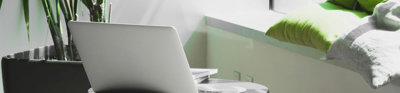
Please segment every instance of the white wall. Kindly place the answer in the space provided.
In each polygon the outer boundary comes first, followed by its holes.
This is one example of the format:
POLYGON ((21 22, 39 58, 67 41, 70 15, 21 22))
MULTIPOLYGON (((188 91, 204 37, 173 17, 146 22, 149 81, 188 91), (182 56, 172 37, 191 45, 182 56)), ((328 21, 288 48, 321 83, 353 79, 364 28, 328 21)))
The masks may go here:
POLYGON ((1 9, 0 12, 0 56, 2 56, 16 52, 17 52, 37 47, 52 43, 51 37, 47 27, 48 27, 47 23, 45 19, 43 8, 40 2, 31 2, 34 0, 30 0, 30 32, 30 42, 28 41, 27 34, 27 30, 26 30, 22 7, 22 2, 19 2, 22 0, 3 0, 3 4, 1 9))
POLYGON ((295 10, 303 7, 308 5, 318 3, 324 2, 327 0, 273 0, 273 4, 274 4, 273 6, 275 11, 282 13, 288 13, 295 10))
POLYGON ((180 34, 182 42, 185 43, 187 42, 191 35, 200 24, 203 18, 203 15, 207 13, 230 13, 246 11, 267 11, 268 5, 267 0, 111 0, 113 7, 112 11, 113 11, 111 19, 112 19, 111 23, 121 23, 138 24, 161 25, 171 25, 176 27, 180 34))
POLYGON ((112 10, 111 23, 123 23, 134 24, 157 25, 168 25, 176 27, 179 33, 182 42, 185 46, 185 51, 189 62, 192 67, 206 67, 206 50, 207 46, 206 37, 206 31, 205 24, 204 15, 211 13, 227 13, 232 14, 244 12, 264 11, 268 11, 268 0, 111 0, 113 8, 112 10))

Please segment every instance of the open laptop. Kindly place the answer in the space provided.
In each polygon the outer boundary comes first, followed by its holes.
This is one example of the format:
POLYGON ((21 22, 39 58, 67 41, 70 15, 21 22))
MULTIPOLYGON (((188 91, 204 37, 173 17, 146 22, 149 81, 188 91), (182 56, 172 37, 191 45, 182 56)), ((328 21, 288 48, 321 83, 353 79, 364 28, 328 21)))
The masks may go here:
POLYGON ((178 35, 176 31, 173 27, 165 26, 150 26, 138 25, 116 24, 97 23, 85 22, 69 22, 69 27, 73 36, 73 38, 79 53, 83 61, 83 65, 92 87, 95 92, 107 91, 120 89, 124 90, 135 89, 144 89, 158 92, 177 93, 197 93, 197 89, 191 75, 190 69, 178 35))

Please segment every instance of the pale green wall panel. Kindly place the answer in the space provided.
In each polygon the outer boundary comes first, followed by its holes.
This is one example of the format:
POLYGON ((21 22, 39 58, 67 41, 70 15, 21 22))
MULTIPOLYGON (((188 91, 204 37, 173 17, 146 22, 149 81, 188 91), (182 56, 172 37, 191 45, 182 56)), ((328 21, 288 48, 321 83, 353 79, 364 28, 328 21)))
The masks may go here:
POLYGON ((212 27, 208 27, 208 44, 207 59, 208 57, 207 67, 212 68, 218 68, 219 70, 218 74, 213 77, 231 79, 236 79, 233 71, 239 71, 242 75, 242 80, 248 75, 253 76, 255 82, 265 85, 270 88, 271 92, 276 93, 398 93, 400 90, 400 85, 389 85, 380 89, 374 90, 368 86, 359 74, 344 68, 331 64, 306 56, 301 55, 297 53, 288 51, 264 42, 260 42, 240 35, 212 27))
POLYGON ((207 29, 205 21, 203 18, 189 39, 184 46, 185 53, 190 66, 190 67, 195 68, 206 68, 207 56, 207 29))

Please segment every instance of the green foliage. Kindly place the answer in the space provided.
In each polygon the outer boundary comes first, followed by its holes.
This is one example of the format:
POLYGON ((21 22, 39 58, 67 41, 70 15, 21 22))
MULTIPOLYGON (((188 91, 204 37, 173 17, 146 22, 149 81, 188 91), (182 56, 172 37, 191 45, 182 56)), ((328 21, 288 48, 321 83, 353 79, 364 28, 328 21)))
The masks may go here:
MULTIPOLYGON (((59 24, 60 21, 58 19, 57 23, 54 18, 53 11, 50 2, 47 0, 42 0, 43 7, 45 12, 48 24, 51 34, 56 51, 57 55, 57 59, 60 60, 65 60, 66 58, 64 48, 65 50, 64 45, 62 40, 61 29, 58 24, 59 24)), ((57 16, 59 16, 58 13, 57 16)))
POLYGON ((71 33, 70 32, 68 22, 77 20, 77 14, 76 16, 77 11, 76 6, 77 8, 78 0, 55 0, 56 8, 56 13, 53 13, 53 10, 49 1, 50 0, 42 0, 42 2, 47 18, 50 30, 56 50, 57 54, 61 56, 57 56, 59 60, 69 59, 67 60, 79 60, 78 55, 73 42, 71 33), (68 43, 67 47, 64 47, 61 34, 62 30, 61 28, 62 24, 64 24, 68 27, 66 27, 68 36, 68 43), (60 16, 62 13, 64 16, 65 23, 62 23, 60 16), (65 52, 65 50, 67 51, 69 52, 65 52))
POLYGON ((2 2, 4 1, 0 0, 0 8, 1 10, 2 2))
POLYGON ((103 13, 102 5, 104 6, 106 6, 102 4, 107 1, 103 0, 81 0, 85 6, 89 9, 90 15, 90 20, 93 22, 105 22, 105 19, 103 13))
MULTIPOLYGON (((59 3, 57 3, 58 7, 56 8, 61 9, 63 16, 64 14, 64 19, 66 23, 65 23, 67 27, 68 41, 68 47, 67 49, 69 53, 68 55, 69 59, 73 60, 77 60, 79 56, 80 55, 75 52, 77 52, 75 48, 71 33, 69 29, 69 25, 67 23, 71 21, 76 21, 77 19, 77 8, 78 0, 66 0, 60 1, 62 0, 55 0, 59 3)), ((60 14, 59 12, 58 14, 60 14)))
MULTIPOLYGON (((67 57, 67 59, 71 60, 75 60, 79 59, 79 54, 75 53, 77 52, 73 42, 71 33, 70 32, 68 22, 77 20, 77 8, 78 0, 55 0, 56 4, 56 13, 54 14, 53 15, 51 7, 49 1, 50 0, 42 0, 43 5, 44 7, 48 22, 50 30, 51 30, 53 41, 56 48, 56 52, 61 55, 58 59, 60 60, 67 57), (61 26, 62 22, 60 17, 61 13, 64 15, 65 25, 68 27, 66 27, 68 35, 68 45, 65 49, 62 40, 61 33, 62 31, 61 26), (64 49, 69 52, 65 53, 64 49), (54 18, 55 15, 57 19, 54 18)), ((101 6, 104 1, 105 3, 105 0, 94 0, 94 4, 92 0, 82 0, 82 4, 83 2, 89 9, 91 15, 90 17, 92 22, 104 22, 105 19, 102 18, 104 18, 102 14, 103 11, 101 6)))
MULTIPOLYGON (((75 21, 79 18, 77 16, 78 2, 80 0, 54 0, 55 2, 56 8, 55 13, 54 13, 52 5, 50 2, 52 0, 41 0, 46 17, 53 41, 57 55, 57 59, 60 60, 78 60, 80 59, 73 41, 72 36, 69 30, 69 27, 67 23, 71 21, 75 21), (64 24, 68 27, 66 27, 68 35, 68 44, 66 48, 64 44, 62 37, 62 24, 64 24), (63 22, 60 14, 64 15, 64 21, 66 23, 61 23, 63 22)), ((90 20, 93 22, 105 22, 105 11, 103 11, 102 7, 106 7, 105 3, 105 0, 81 0, 84 5, 89 9, 90 13, 90 20)), ((22 1, 25 23, 27 30, 28 39, 30 42, 29 15, 30 17, 29 10, 29 1, 31 0, 22 0, 22 1)), ((1 10, 2 2, 3 0, 0 0, 0 8, 1 10)))
MULTIPOLYGON (((62 12, 65 17, 65 20, 69 22, 70 21, 75 21, 77 18, 76 13, 77 9, 75 9, 77 5, 77 3, 73 2, 71 1, 73 0, 64 0, 64 2, 60 1, 62 0, 57 0, 55 1, 59 1, 59 5, 60 5, 59 7, 61 8, 62 12), (74 3, 73 4, 73 5, 70 4, 74 3)), ((74 0, 74 1, 78 2, 75 0, 74 0)))
MULTIPOLYGON (((60 21, 61 23, 60 14, 60 10, 59 12, 60 8, 60 4, 59 0, 56 0, 56 13, 57 17, 56 15, 57 19, 57 24, 58 28, 61 28, 61 24, 60 21)), ((61 32, 62 32, 62 29, 58 30, 61 32)))
POLYGON ((28 39, 30 42, 30 36, 29 21, 29 0, 23 0, 22 3, 23 1, 23 5, 24 13, 25 21, 27 32, 28 39))

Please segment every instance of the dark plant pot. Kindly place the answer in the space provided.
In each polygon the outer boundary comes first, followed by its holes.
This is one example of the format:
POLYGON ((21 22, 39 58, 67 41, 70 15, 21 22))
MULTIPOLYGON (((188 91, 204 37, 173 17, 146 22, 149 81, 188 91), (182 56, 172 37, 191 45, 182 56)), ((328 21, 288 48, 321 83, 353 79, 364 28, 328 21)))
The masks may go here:
POLYGON ((2 69, 3 81, 4 93, 87 93, 89 88, 91 87, 81 61, 71 61, 43 60, 43 58, 53 58, 54 56, 54 49, 50 46, 45 46, 47 47, 37 48, 33 50, 26 51, 6 56, 2 58, 2 69), (39 51, 43 52, 45 53, 39 53, 39 51), (41 60, 38 59, 42 58, 41 60))

